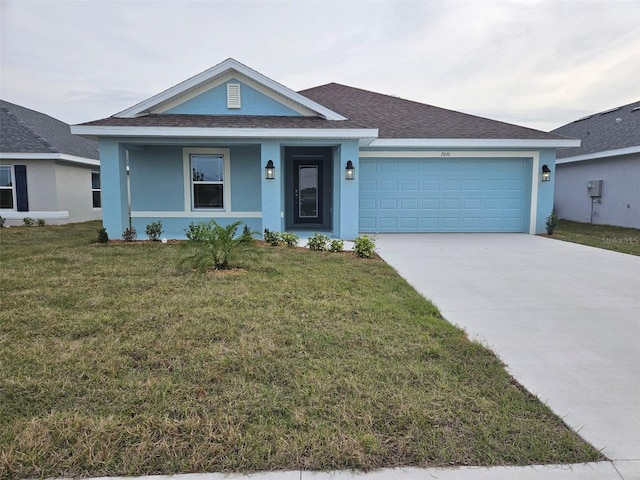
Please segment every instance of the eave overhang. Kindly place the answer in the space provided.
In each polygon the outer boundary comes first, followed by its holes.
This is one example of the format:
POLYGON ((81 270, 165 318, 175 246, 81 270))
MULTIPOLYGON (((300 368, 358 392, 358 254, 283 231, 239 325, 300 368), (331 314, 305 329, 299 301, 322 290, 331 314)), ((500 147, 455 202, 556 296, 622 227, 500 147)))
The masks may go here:
POLYGON ((57 153, 30 153, 18 152, 14 153, 10 152, 0 152, 0 159, 5 160, 52 160, 92 166, 100 166, 100 161, 96 159, 92 159, 88 158, 65 154, 57 153))
POLYGON ((624 148, 598 152, 587 154, 562 158, 558 158, 556 161, 557 164, 561 164, 600 159, 610 157, 640 153, 640 146, 636 146, 624 148))
POLYGON ((427 139, 422 138, 378 138, 371 142, 367 147, 374 148, 557 148, 576 147, 580 146, 580 140, 570 139, 509 139, 463 138, 465 139, 455 138, 427 139))

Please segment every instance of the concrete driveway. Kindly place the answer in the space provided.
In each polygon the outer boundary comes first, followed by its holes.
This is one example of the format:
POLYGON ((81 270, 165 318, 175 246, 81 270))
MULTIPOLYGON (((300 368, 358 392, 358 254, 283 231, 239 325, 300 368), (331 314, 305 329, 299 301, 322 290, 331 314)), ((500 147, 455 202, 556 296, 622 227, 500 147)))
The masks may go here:
POLYGON ((470 338, 479 340, 499 355, 515 378, 550 407, 584 438, 610 458, 624 479, 640 478, 640 257, 632 256, 525 234, 379 234, 377 238, 378 253, 419 291, 437 305, 446 319, 466 330, 470 338))

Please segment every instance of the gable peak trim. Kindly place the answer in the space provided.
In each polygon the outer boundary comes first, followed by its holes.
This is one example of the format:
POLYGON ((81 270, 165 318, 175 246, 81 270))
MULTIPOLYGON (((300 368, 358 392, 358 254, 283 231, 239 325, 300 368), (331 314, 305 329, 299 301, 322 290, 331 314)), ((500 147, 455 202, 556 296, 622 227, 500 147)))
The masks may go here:
POLYGON ((155 107, 202 85, 214 79, 231 71, 235 71, 289 99, 315 112, 320 116, 328 120, 347 120, 342 115, 315 102, 252 69, 232 58, 229 58, 219 64, 133 106, 114 115, 114 117, 127 118, 133 118, 149 114, 155 107))

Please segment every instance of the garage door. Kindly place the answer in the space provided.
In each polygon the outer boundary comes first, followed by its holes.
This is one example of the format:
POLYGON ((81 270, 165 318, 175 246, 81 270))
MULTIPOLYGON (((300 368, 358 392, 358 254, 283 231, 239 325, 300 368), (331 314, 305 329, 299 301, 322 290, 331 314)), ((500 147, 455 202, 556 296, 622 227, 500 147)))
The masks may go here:
POLYGON ((388 158, 362 158, 360 162, 360 173, 359 228, 362 232, 528 232, 529 210, 530 160, 522 158, 501 158, 497 159, 477 158, 388 158))

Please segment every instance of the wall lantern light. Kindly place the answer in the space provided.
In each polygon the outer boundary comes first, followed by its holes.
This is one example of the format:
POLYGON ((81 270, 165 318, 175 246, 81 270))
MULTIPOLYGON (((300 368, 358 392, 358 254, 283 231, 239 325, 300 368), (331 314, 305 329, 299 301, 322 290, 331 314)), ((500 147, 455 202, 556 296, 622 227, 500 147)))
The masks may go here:
POLYGON ((272 160, 269 160, 265 168, 265 179, 266 179, 270 180, 275 179, 275 167, 272 160))
POLYGON ((542 166, 542 180, 543 182, 547 182, 550 181, 551 177, 551 171, 549 167, 546 164, 542 166))
POLYGON ((354 180, 355 178, 355 169, 351 160, 348 160, 346 166, 345 175, 345 179, 348 180, 354 180))

